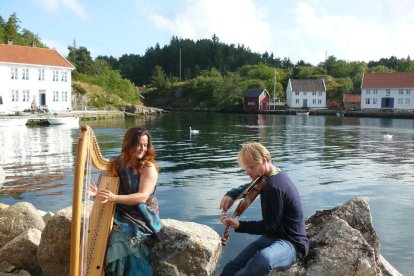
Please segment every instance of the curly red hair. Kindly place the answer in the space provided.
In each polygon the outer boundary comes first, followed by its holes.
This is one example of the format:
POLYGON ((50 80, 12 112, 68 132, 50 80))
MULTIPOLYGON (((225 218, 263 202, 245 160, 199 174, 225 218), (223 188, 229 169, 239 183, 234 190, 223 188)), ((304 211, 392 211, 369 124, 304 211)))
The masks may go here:
POLYGON ((149 166, 154 165, 158 172, 158 165, 155 159, 155 151, 150 134, 144 127, 139 126, 135 126, 129 129, 128 129, 124 136, 124 137, 120 159, 121 166, 123 167, 129 165, 138 171, 145 166, 149 166), (148 139, 147 151, 144 155, 140 160, 135 159, 133 156, 140 139, 140 138, 145 135, 149 138, 148 139))

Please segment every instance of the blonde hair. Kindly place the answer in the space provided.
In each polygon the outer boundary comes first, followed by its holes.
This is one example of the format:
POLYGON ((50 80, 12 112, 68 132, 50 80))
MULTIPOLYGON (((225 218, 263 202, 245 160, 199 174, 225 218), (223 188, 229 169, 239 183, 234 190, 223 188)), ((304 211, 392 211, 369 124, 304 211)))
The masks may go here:
POLYGON ((264 158, 269 162, 271 162, 271 157, 270 153, 262 144, 255 142, 250 142, 242 145, 242 147, 239 152, 238 157, 238 162, 240 167, 243 167, 244 163, 244 159, 249 159, 258 163, 261 163, 262 159, 263 158, 264 158))

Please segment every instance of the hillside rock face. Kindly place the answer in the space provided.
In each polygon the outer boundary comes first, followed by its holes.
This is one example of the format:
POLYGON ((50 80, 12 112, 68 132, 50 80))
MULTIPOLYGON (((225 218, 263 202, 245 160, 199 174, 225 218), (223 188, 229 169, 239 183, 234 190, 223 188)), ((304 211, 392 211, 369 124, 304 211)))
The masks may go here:
MULTIPOLYGON (((296 276, 305 275, 310 276, 353 275, 393 275, 397 276, 401 274, 381 256, 379 240, 372 225, 372 221, 367 198, 355 198, 333 209, 318 211, 306 221, 307 233, 310 240, 310 251, 306 259, 284 270, 272 271, 269 275, 286 276, 296 276)), ((22 202, 1 210, 0 215, 0 275, 69 275, 70 234, 71 220, 72 215, 70 207, 53 214, 43 212, 44 218, 47 222, 46 228, 39 212, 29 203, 22 202)), ((196 223, 179 221, 171 219, 163 219, 162 224, 161 241, 150 244, 154 265, 154 275, 214 275, 216 267, 222 252, 222 248, 219 235, 208 226, 196 223)))

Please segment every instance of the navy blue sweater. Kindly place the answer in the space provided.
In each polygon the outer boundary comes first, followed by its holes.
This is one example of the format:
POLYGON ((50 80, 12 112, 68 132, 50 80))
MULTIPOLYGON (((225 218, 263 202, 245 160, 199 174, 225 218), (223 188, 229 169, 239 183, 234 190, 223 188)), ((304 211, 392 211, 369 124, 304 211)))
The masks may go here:
MULTIPOLYGON (((296 187, 286 173, 281 172, 270 177, 260 193, 261 206, 262 212, 262 220, 258 221, 240 221, 240 226, 234 231, 242 233, 246 233, 269 236, 289 240, 294 246, 302 259, 307 255, 309 247, 309 241, 306 235, 303 210, 299 193, 296 187)), ((238 188, 231 190, 226 194, 234 199, 242 192, 246 185, 243 185, 238 188)))

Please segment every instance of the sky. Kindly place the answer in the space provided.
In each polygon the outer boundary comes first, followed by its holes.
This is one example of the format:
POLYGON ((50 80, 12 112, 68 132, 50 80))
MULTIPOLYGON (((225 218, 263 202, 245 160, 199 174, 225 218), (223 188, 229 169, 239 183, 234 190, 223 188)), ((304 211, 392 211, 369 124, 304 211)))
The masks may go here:
POLYGON ((214 33, 222 43, 242 45, 254 52, 271 54, 282 59, 286 57, 295 63, 301 60, 316 65, 324 61, 328 55, 344 61, 375 61, 393 56, 400 58, 414 57, 414 38, 413 34, 414 18, 414 1, 410 0, 302 0, 131 0, 108 1, 102 0, 0 0, 0 14, 6 21, 14 11, 20 20, 21 31, 24 27, 37 35, 48 47, 57 49, 65 57, 68 53, 68 45, 84 46, 90 51, 93 58, 102 55, 118 58, 125 54, 144 55, 146 50, 158 44, 162 47, 169 44, 172 36, 195 41, 202 39, 211 39, 214 33))

